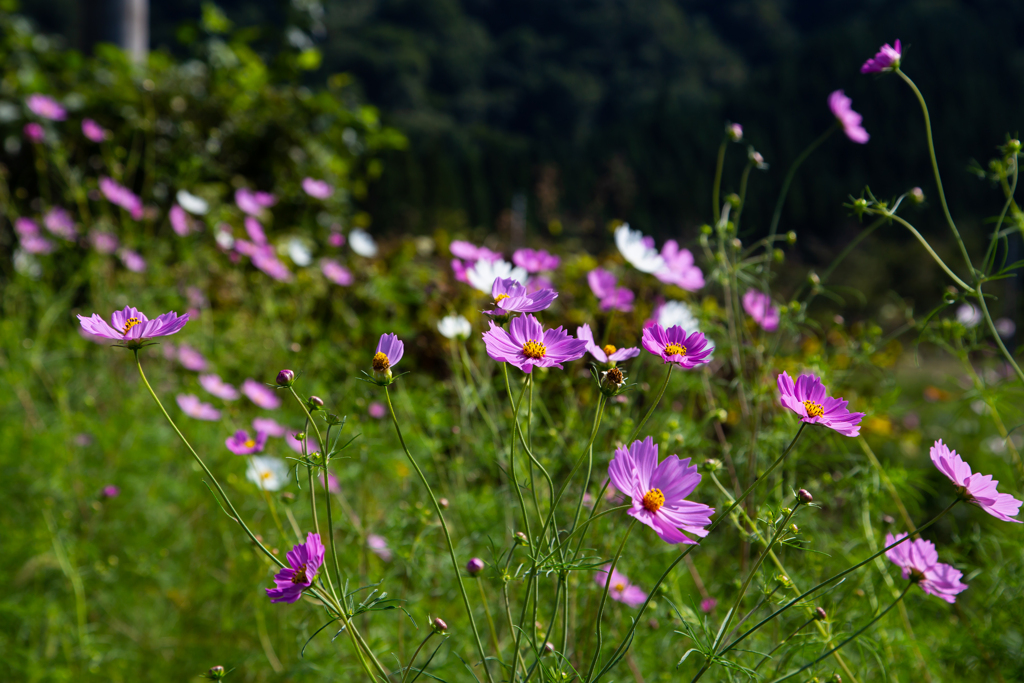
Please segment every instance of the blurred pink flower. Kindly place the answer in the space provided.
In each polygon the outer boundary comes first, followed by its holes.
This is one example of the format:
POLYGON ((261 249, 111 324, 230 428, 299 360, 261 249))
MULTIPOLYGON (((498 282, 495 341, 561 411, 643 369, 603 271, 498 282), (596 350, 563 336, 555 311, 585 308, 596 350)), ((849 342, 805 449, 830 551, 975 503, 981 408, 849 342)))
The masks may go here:
POLYGON ((460 240, 455 240, 450 243, 449 249, 452 255, 463 260, 473 262, 478 260, 495 261, 502 259, 502 255, 492 251, 485 247, 478 247, 466 241, 460 240))
POLYGON ((226 447, 233 453, 237 455, 250 455, 262 452, 265 446, 268 434, 261 432, 256 432, 255 436, 251 438, 245 430, 237 430, 234 434, 225 440, 226 447))
POLYGON ((353 279, 351 272, 337 261, 332 259, 325 259, 321 261, 321 268, 322 272, 327 279, 336 284, 342 286, 352 285, 353 279))
POLYGON ((277 409, 281 404, 281 400, 276 394, 275 390, 264 384, 258 382, 251 378, 247 378, 242 385, 242 391, 253 403, 262 408, 270 410, 277 409))
POLYGON ((608 570, 611 565, 607 565, 594 573, 594 581, 603 589, 607 583, 611 598, 630 607, 636 607, 644 603, 648 595, 638 587, 630 583, 627 577, 616 569, 612 569, 610 585, 608 581, 608 570))
POLYGON ((194 224, 193 220, 183 208, 177 204, 174 204, 169 211, 169 220, 172 228, 177 235, 182 237, 187 235, 193 230, 194 224))
POLYGON ((284 282, 289 282, 292 278, 292 274, 285 264, 279 260, 276 256, 263 253, 257 253, 252 258, 253 265, 266 274, 276 280, 284 282))
POLYGON ((47 254, 52 252, 54 248, 53 243, 42 236, 36 235, 31 235, 20 240, 20 245, 26 252, 34 254, 47 254))
POLYGON ((717 599, 708 597, 702 600, 700 606, 701 611, 705 613, 709 613, 713 611, 717 605, 717 599))
POLYGON ((381 536, 374 534, 370 534, 367 538, 367 544, 370 549, 374 553, 385 562, 390 562, 393 558, 393 554, 388 545, 387 541, 381 536))
POLYGON ((176 399, 179 406, 185 414, 195 419, 210 421, 215 421, 220 419, 221 413, 210 404, 202 402, 197 396, 190 394, 178 394, 176 399))
POLYGON ((127 269, 133 272, 145 272, 147 264, 145 260, 138 252, 128 249, 121 249, 118 255, 127 269))
POLYGON ((104 196, 112 203, 124 209, 129 212, 133 219, 138 220, 142 218, 144 207, 141 199, 130 190, 108 177, 104 176, 99 181, 99 187, 104 196))
POLYGON ((33 122, 28 122, 23 128, 23 134, 30 142, 37 143, 42 143, 45 137, 45 132, 43 128, 39 123, 33 122))
POLYGON ((106 498, 110 498, 117 497, 120 491, 118 487, 114 485, 107 485, 101 490, 101 495, 106 498))
POLYGON ((119 241, 117 237, 111 233, 93 230, 89 234, 90 241, 93 247, 97 252, 107 254, 115 252, 119 246, 119 241))
POLYGON ((235 201, 238 206, 243 212, 252 216, 257 216, 261 214, 263 209, 274 205, 277 201, 273 194, 262 192, 253 192, 245 188, 239 188, 235 194, 235 201))
POLYGON ((310 196, 319 199, 327 199, 333 194, 334 190, 332 186, 325 181, 314 179, 310 177, 306 177, 302 182, 302 189, 310 196))
POLYGON ((338 248, 342 247, 345 243, 345 237, 343 233, 335 231, 332 231, 328 238, 328 242, 329 246, 333 247, 338 248))
POLYGON ((862 116, 851 108, 852 100, 844 95, 844 90, 835 90, 828 98, 829 108, 840 123, 847 137, 856 143, 863 144, 869 141, 870 136, 862 126, 862 116))
POLYGON ((542 250, 524 249, 519 249, 513 253, 512 261, 516 265, 522 267, 531 273, 556 269, 560 263, 560 258, 547 252, 542 250))
POLYGON ((51 233, 60 237, 66 240, 74 240, 77 235, 77 231, 73 220, 68 212, 64 209, 60 207, 53 207, 44 215, 43 222, 45 226, 51 233))
POLYGON ((900 40, 896 39, 894 46, 891 46, 887 43, 882 46, 873 58, 869 58, 861 67, 861 74, 876 73, 891 70, 895 67, 898 67, 900 62, 902 49, 900 40))
POLYGON ((375 401, 370 403, 368 410, 368 414, 372 417, 378 419, 384 418, 388 411, 382 403, 375 401))
POLYGON ((614 274, 601 268, 595 268, 589 272, 587 277, 589 286, 594 294, 600 301, 601 310, 618 310, 624 312, 629 312, 633 310, 633 302, 636 295, 626 287, 616 287, 617 279, 614 274))
POLYGON ((206 370, 209 364, 205 358, 198 350, 191 346, 186 344, 181 344, 178 348, 178 359, 182 366, 189 370, 197 372, 201 372, 206 370))
POLYGON ((14 220, 14 228, 19 237, 22 238, 39 235, 39 225, 34 220, 24 217, 20 217, 14 220))
POLYGON ((27 105, 30 111, 43 118, 56 121, 62 121, 66 119, 67 112, 57 101, 48 96, 40 94, 33 94, 27 98, 27 105))
MULTIPOLYGON (((340 493, 340 484, 338 479, 334 473, 328 473, 327 486, 329 492, 334 494, 340 493)), ((323 480, 323 473, 320 477, 322 484, 323 480)))
POLYGON ((675 285, 687 291, 696 291, 703 287, 705 283, 702 271, 694 263, 694 257, 688 249, 680 249, 675 240, 667 240, 661 251, 661 256, 664 261, 664 266, 653 274, 664 283, 675 285))
POLYGON ((102 142, 107 136, 107 132, 94 120, 87 118, 83 120, 81 125, 82 131, 86 138, 97 143, 102 142))
POLYGON ((239 393, 235 387, 225 382, 217 374, 205 374, 198 377, 200 385, 209 393, 225 401, 232 401, 239 398, 239 393))
POLYGON ((746 313, 751 316, 758 325, 768 332, 774 332, 778 327, 780 316, 780 312, 777 306, 772 305, 770 296, 752 288, 746 292, 742 299, 742 304, 746 313))
POLYGON ((452 259, 451 266, 456 280, 464 283, 468 283, 467 269, 464 263, 458 259, 452 259))
POLYGON ((244 223, 245 229, 251 240, 257 245, 266 245, 267 243, 265 232, 261 223, 256 218, 250 217, 246 217, 244 223))
POLYGON ((538 275, 533 277, 528 281, 526 291, 529 296, 545 289, 553 289, 553 284, 551 280, 546 277, 538 275))
POLYGON ((266 433, 268 436, 278 438, 285 436, 287 429, 282 425, 271 418, 257 417, 252 422, 253 429, 258 432, 266 433))

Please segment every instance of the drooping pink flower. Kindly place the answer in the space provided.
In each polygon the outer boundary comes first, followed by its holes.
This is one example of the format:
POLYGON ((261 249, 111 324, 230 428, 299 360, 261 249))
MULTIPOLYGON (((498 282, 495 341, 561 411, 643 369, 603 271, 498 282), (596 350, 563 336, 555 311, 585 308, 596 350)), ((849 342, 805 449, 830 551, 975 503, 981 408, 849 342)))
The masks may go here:
POLYGON ((607 584, 609 588, 609 597, 630 607, 637 607, 646 601, 647 595, 642 589, 630 583, 628 578, 616 568, 611 571, 611 583, 608 585, 608 570, 611 565, 606 565, 602 569, 595 571, 594 580, 603 590, 607 584))
POLYGON ((780 394, 780 403, 800 416, 802 422, 810 424, 821 424, 834 430, 845 436, 852 437, 859 435, 860 423, 865 413, 852 413, 847 409, 848 402, 842 399, 827 396, 827 391, 818 376, 807 374, 801 375, 795 383, 785 371, 778 376, 777 383, 780 394))
POLYGON ((81 128, 84 136, 91 141, 98 143, 104 141, 107 136, 107 132, 96 121, 87 118, 82 120, 81 128))
POLYGON ((181 344, 178 348, 177 353, 178 360, 183 367, 188 370, 198 372, 204 372, 208 367, 209 363, 200 351, 189 345, 185 344, 181 344))
POLYGON ((368 414, 375 419, 381 419, 385 417, 388 411, 382 403, 375 401, 368 406, 368 414))
POLYGON ((534 366, 563 368, 562 363, 579 359, 586 353, 586 342, 572 337, 561 327, 545 331, 537 319, 531 313, 512 319, 508 332, 491 322, 489 331, 483 334, 487 352, 492 359, 499 362, 507 362, 530 374, 534 366))
POLYGON ((335 259, 323 259, 321 262, 321 271, 326 278, 335 284, 342 286, 350 286, 354 280, 352 273, 335 259))
POLYGON ((694 265, 694 257, 688 249, 680 249, 675 240, 667 240, 661 251, 661 256, 664 262, 664 266, 654 273, 655 277, 668 284, 672 284, 688 291, 696 291, 702 288, 705 283, 701 269, 694 265))
POLYGON ((589 272, 587 277, 589 286, 594 294, 600 301, 601 310, 618 310, 624 312, 629 312, 633 310, 633 303, 635 295, 630 289, 623 287, 616 287, 617 279, 614 274, 601 268, 595 268, 589 272))
POLYGON ((638 521, 654 529, 663 540, 669 543, 696 544, 683 531, 702 538, 708 534, 706 528, 715 509, 685 499, 702 479, 695 465, 690 465, 690 457, 682 460, 672 454, 659 464, 658 459, 658 447, 650 436, 642 441, 635 441, 628 449, 624 446, 617 449, 609 465, 609 475, 614 486, 631 499, 632 507, 627 513, 638 521))
POLYGON ((104 176, 99 179, 99 188, 108 201, 124 209, 129 212, 133 219, 138 220, 143 217, 144 209, 142 200, 130 190, 108 177, 104 176))
POLYGON ((257 417, 252 422, 253 429, 258 433, 264 433, 268 436, 278 438, 285 436, 287 432, 287 428, 271 418, 257 417))
POLYGON ((190 394, 177 394, 176 401, 183 412, 190 417, 201 420, 210 421, 220 420, 221 412, 208 403, 202 402, 197 396, 190 394))
POLYGON ((726 136, 733 142, 740 142, 743 137, 743 129, 741 124, 737 123, 731 123, 726 126, 726 136))
MULTIPOLYGON (((886 557, 902 569, 903 578, 913 580, 925 593, 933 595, 951 604, 955 602, 955 596, 969 587, 960 581, 962 573, 950 565, 938 562, 937 550, 932 542, 920 539, 902 543, 886 551, 886 557)), ((890 532, 884 541, 887 547, 908 536, 907 532, 894 536, 890 532)))
POLYGON ((642 335, 642 346, 651 353, 662 358, 664 363, 674 363, 683 369, 689 369, 709 362, 709 357, 713 350, 702 333, 698 331, 687 335, 686 331, 680 326, 673 326, 666 329, 658 324, 644 328, 642 335))
POLYGON ((390 562, 393 558, 393 554, 386 540, 382 536, 375 534, 370 534, 367 538, 367 544, 372 552, 385 562, 390 562))
POLYGON ((560 257, 547 253, 547 251, 524 248, 514 252, 512 259, 514 264, 523 268, 531 273, 553 270, 559 266, 560 262, 560 257))
POLYGON ((746 292, 742 299, 742 304, 745 311, 764 331, 773 332, 778 328, 780 317, 780 312, 777 306, 772 305, 770 296, 752 288, 746 292))
POLYGON ((145 259, 136 251, 128 249, 121 249, 117 254, 127 269, 133 272, 144 272, 147 265, 145 259))
POLYGON ((949 449, 939 438, 930 449, 930 457, 935 466, 956 485, 958 494, 966 501, 976 505, 992 516, 1003 521, 1021 523, 1022 520, 1014 519, 1019 513, 1022 502, 1009 494, 998 492, 997 487, 999 482, 990 475, 984 475, 973 473, 970 467, 955 450, 949 449))
POLYGON ((890 70, 899 66, 902 49, 900 40, 896 39, 894 46, 891 46, 887 43, 882 46, 873 58, 869 58, 862 66, 860 70, 862 74, 877 73, 890 70))
POLYGON ((245 213, 251 216, 257 216, 261 215, 264 209, 274 205, 277 199, 271 194, 263 192, 254 192, 245 188, 239 188, 235 193, 235 201, 237 206, 245 213))
POLYGON ((234 386, 225 382, 217 374, 203 374, 198 377, 200 385, 209 393, 225 401, 232 401, 238 399, 240 394, 234 386))
POLYGON ((105 498, 111 498, 119 496, 120 491, 118 487, 114 485, 106 485, 101 491, 102 496, 105 498))
POLYGON ((706 598, 701 601, 700 606, 701 611, 705 613, 709 613, 713 611, 717 605, 717 600, 714 598, 706 598))
POLYGON ((314 198, 321 199, 327 199, 333 194, 334 188, 325 181, 314 179, 310 177, 306 177, 302 182, 302 187, 306 194, 314 198))
POLYGON ((617 348, 610 344, 600 347, 596 345, 591 328, 587 323, 577 328, 577 338, 586 342, 586 349, 595 359, 602 363, 609 363, 613 365, 619 362, 638 356, 641 350, 635 347, 627 348, 617 348))
POLYGON ((28 122, 23 128, 23 134, 31 143, 40 143, 44 141, 45 137, 45 132, 42 126, 36 122, 28 122))
POLYGON ((100 253, 107 254, 115 252, 119 246, 119 241, 117 237, 111 233, 95 230, 89 232, 89 240, 95 250, 100 253))
POLYGON ((322 566, 325 554, 325 549, 318 533, 309 533, 305 543, 294 546, 292 550, 287 553, 286 558, 289 566, 282 569, 274 577, 276 588, 265 590, 270 599, 272 603, 295 603, 301 598, 303 591, 311 586, 318 570, 322 566))
POLYGON ((113 311, 110 325, 96 313, 88 318, 78 315, 82 328, 94 335, 119 341, 132 342, 139 342, 156 337, 173 335, 182 329, 188 320, 188 315, 178 316, 174 311, 163 314, 152 320, 135 308, 130 306, 118 311, 113 311))
POLYGON ((70 241, 75 239, 77 235, 77 231, 73 220, 70 214, 64 209, 60 207, 53 207, 43 216, 43 222, 46 228, 53 234, 70 241))
POLYGON ((48 96, 37 93, 29 96, 26 103, 30 111, 43 118, 56 121, 62 121, 66 119, 67 113, 64 107, 59 104, 56 100, 48 96))
POLYGON ((278 397, 273 389, 266 385, 258 382, 251 378, 247 378, 242 385, 242 392, 255 404, 259 407, 270 410, 277 409, 281 404, 281 399, 278 397))
POLYGON ((841 125, 847 137, 855 143, 864 144, 869 140, 870 136, 862 126, 862 115, 852 110, 851 105, 852 100, 844 94, 843 90, 836 90, 829 95, 828 102, 830 109, 841 125))
POLYGON ((193 231, 194 222, 190 215, 178 204, 174 204, 169 211, 169 220, 173 230, 179 236, 186 236, 193 231))
POLYGON ((554 290, 543 290, 527 295, 527 289, 515 279, 509 278, 495 278, 491 290, 491 294, 497 309, 484 312, 490 315, 502 316, 514 312, 537 312, 548 308, 558 295, 554 290))
POLYGON ((237 455, 250 455, 262 452, 265 446, 267 439, 267 434, 263 432, 256 432, 255 436, 251 438, 246 430, 238 430, 231 436, 226 439, 225 444, 231 452, 237 455))

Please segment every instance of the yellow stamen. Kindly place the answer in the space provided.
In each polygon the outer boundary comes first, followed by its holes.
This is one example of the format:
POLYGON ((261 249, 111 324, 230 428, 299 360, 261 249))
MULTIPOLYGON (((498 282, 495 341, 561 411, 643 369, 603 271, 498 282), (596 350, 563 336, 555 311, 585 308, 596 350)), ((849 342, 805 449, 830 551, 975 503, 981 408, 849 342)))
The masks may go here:
POLYGON ((546 353, 546 348, 544 344, 536 341, 537 340, 528 340, 523 346, 523 354, 529 358, 538 359, 543 358, 546 353))
POLYGON ((642 499, 642 504, 645 509, 650 512, 653 513, 657 512, 664 504, 666 499, 661 490, 657 488, 653 488, 646 493, 645 493, 642 499))
POLYGON ((375 372, 384 372, 388 370, 390 366, 390 362, 387 355, 382 352, 377 352, 372 360, 372 367, 375 372))
POLYGON ((292 582, 297 584, 300 583, 307 583, 307 578, 306 573, 307 565, 303 564, 298 568, 294 569, 294 573, 292 578, 292 582))
POLYGON ((685 355, 687 350, 686 347, 678 344, 673 343, 666 345, 664 353, 667 355, 685 355))
POLYGON ((622 592, 625 588, 625 584, 621 582, 620 582, 613 585, 612 588, 617 591, 622 592))
POLYGON ((803 403, 808 417, 823 417, 824 413, 823 405, 807 400, 806 399, 803 403))
POLYGON ((141 323, 139 319, 135 317, 132 317, 127 320, 122 332, 123 336, 127 334, 129 330, 141 323))
POLYGON ((605 354, 609 356, 615 353, 617 349, 614 345, 607 344, 602 349, 605 354))
POLYGON ((243 444, 245 448, 252 448, 256 445, 254 440, 252 439, 248 439, 243 444))
POLYGON ((510 295, 506 294, 499 294, 495 299, 496 304, 505 299, 510 298, 511 298, 510 295))
POLYGON ((260 474, 261 479, 267 480, 271 478, 273 474, 269 471, 265 471, 260 474))

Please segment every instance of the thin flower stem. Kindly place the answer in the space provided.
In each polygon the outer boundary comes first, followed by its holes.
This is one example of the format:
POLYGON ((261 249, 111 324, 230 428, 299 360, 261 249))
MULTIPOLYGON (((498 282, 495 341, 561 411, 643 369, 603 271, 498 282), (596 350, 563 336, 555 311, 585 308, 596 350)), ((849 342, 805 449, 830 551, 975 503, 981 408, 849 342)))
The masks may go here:
POLYGON ((666 373, 664 381, 655 400, 644 417, 635 427, 624 443, 627 445, 631 444, 650 418, 662 399, 669 383, 674 364, 668 363, 668 370, 666 373))
POLYGON ((944 262, 938 255, 927 241, 911 224, 901 217, 891 212, 886 212, 882 215, 889 217, 907 228, 918 240, 935 261, 954 282, 965 291, 971 291, 973 288, 955 274, 944 262))
POLYGON ((749 176, 754 164, 753 160, 748 162, 741 175, 739 196, 740 200, 733 220, 735 232, 739 233, 741 214, 745 204, 749 176))
POLYGON ((461 568, 457 558, 449 530, 441 509, 433 492, 422 470, 408 448, 403 437, 392 403, 389 388, 385 386, 385 394, 388 406, 397 435, 404 452, 418 475, 430 498, 442 528, 454 571, 481 660, 481 664, 490 683, 495 683, 487 663, 487 657, 479 633, 468 594, 465 588, 461 573, 461 568))
POLYGON ((1003 342, 1001 337, 996 328, 981 289, 980 281, 976 286, 975 291, 987 325, 995 341, 1003 355, 1012 367, 1020 380, 1024 384, 1024 373, 1003 342))
POLYGON ((986 274, 988 273, 990 258, 994 266, 996 248, 1000 235, 1001 229, 1007 213, 1012 204, 1018 181, 1019 175, 1019 165, 1014 155, 1013 160, 1013 181, 1011 185, 1007 185, 1005 179, 1005 173, 1001 173, 1001 178, 1004 189, 1004 193, 1007 198, 998 220, 992 234, 983 264, 983 269, 986 274))
POLYGON ((816 620, 816 617, 811 617, 781 641, 774 647, 757 663, 753 669, 755 672, 766 662, 770 659, 772 654, 794 637, 802 630, 816 620))
POLYGON ((547 555, 542 558, 538 564, 544 564, 569 543, 572 537, 578 533, 584 531, 589 524, 606 515, 623 510, 630 509, 631 505, 623 505, 611 508, 589 518, 569 533, 556 548, 547 555))
POLYGON ((327 509, 327 523, 335 574, 339 585, 342 584, 340 567, 336 549, 333 526, 331 498, 329 488, 329 461, 325 454, 324 458, 323 487, 324 498, 327 509))
POLYGON ((725 154, 729 140, 726 137, 721 144, 718 153, 715 173, 712 191, 713 215, 715 224, 719 222, 721 213, 720 198, 720 190, 723 171, 725 154))
POLYGON ((425 645, 435 633, 432 629, 421 642, 414 652, 409 662, 409 664, 405 669, 400 683, 405 683, 416 659, 419 653, 425 645))
POLYGON ((476 579, 488 624, 493 645, 496 653, 500 658, 500 646, 495 626, 484 589, 482 580, 477 576, 476 579))
POLYGON ((637 521, 634 517, 631 521, 624 534, 610 565, 607 570, 607 575, 605 584, 600 601, 596 618, 596 638, 597 640, 593 657, 585 680, 590 681, 599 659, 603 640, 602 617, 610 589, 613 573, 624 548, 626 542, 632 531, 637 521))
POLYGON ((838 645, 823 654, 816 659, 800 668, 773 680, 772 683, 779 683, 795 676, 808 669, 840 649, 858 637, 865 631, 884 616, 901 601, 910 587, 915 584, 910 581, 896 600, 888 606, 866 624, 838 645))

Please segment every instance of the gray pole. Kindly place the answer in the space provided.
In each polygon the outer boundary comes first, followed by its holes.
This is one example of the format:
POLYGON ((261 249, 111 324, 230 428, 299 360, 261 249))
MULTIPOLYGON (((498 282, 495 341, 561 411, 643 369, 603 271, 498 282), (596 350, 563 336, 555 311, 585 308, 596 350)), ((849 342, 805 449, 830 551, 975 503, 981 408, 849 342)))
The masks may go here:
POLYGON ((149 45, 149 0, 80 0, 80 16, 84 18, 82 26, 82 43, 85 50, 91 51, 97 43, 112 43, 124 49, 135 63, 140 64, 146 62, 149 45))

